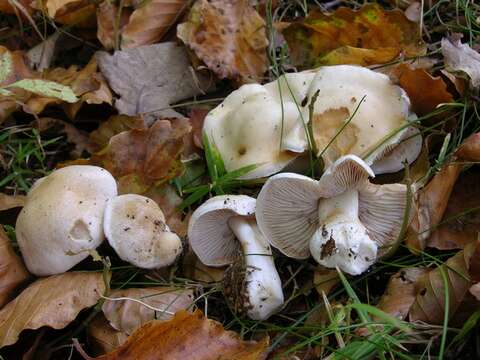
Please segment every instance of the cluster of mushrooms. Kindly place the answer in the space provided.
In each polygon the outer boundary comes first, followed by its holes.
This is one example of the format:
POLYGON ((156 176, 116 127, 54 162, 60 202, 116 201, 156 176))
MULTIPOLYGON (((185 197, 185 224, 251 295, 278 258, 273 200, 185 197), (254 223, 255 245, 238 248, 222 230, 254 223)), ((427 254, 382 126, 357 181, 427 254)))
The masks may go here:
MULTIPOLYGON (((379 174, 397 172, 416 159, 422 148, 422 134, 412 125, 416 118, 410 109, 410 103, 406 93, 385 75, 361 67, 342 65, 323 67, 310 71, 288 74, 267 85, 247 84, 232 93, 205 117, 203 132, 220 153, 229 172, 254 163, 259 166, 242 178, 247 179, 268 177, 257 198, 241 195, 213 196, 193 212, 188 225, 188 242, 202 263, 209 266, 241 265, 239 273, 226 272, 225 288, 229 289, 227 299, 232 308, 256 320, 263 320, 280 310, 284 302, 281 280, 274 263, 271 245, 290 258, 305 259, 311 255, 319 264, 355 275, 365 272, 397 239, 403 222, 407 200, 407 187, 403 184, 374 185, 368 180, 379 174), (325 171, 318 181, 298 173, 305 172, 302 156, 311 148, 312 142, 325 165, 325 171)), ((173 263, 182 250, 182 241, 167 226, 163 213, 154 201, 142 196, 130 194, 117 196, 116 182, 106 170, 92 166, 71 166, 56 171, 34 184, 16 224, 18 242, 29 271, 37 275, 50 275, 66 271, 87 257, 105 238, 122 259, 142 268, 159 268, 173 263)))

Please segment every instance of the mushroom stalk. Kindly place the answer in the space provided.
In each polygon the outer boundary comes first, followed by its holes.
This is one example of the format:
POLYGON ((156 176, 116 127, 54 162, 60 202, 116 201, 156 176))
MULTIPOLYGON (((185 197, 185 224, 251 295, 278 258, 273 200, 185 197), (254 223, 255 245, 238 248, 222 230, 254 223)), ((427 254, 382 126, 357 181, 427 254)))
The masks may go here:
POLYGON ((254 320, 262 320, 267 318, 278 310, 282 305, 284 300, 281 281, 275 266, 271 249, 267 241, 257 226, 255 219, 248 219, 238 216, 234 216, 228 222, 229 226, 242 246, 245 262, 245 272, 246 296, 249 302, 247 315, 254 320))
POLYGON ((359 212, 359 194, 357 190, 350 190, 332 198, 322 199, 319 203, 319 227, 310 240, 310 252, 317 262, 327 267, 332 267, 339 266, 343 271, 354 275, 362 273, 375 261, 377 253, 377 245, 370 237, 365 227, 360 221, 358 216, 359 212))

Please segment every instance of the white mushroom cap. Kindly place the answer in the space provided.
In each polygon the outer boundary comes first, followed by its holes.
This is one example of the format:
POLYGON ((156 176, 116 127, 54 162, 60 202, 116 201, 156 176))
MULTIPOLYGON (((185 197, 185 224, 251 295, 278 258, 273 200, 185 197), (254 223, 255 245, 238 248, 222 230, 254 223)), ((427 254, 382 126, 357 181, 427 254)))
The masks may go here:
POLYGON ((28 269, 32 273, 39 276, 51 275, 65 272, 84 259, 89 255, 89 251, 99 246, 104 239, 103 226, 103 216, 106 203, 109 199, 117 195, 117 186, 115 180, 108 171, 100 167, 84 165, 77 165, 63 168, 55 171, 46 177, 38 180, 27 195, 26 203, 18 217, 16 225, 16 233, 19 246, 28 269))
POLYGON ((358 274, 364 271, 376 260, 377 247, 382 252, 396 240, 400 231, 407 202, 407 190, 405 185, 398 184, 386 185, 373 185, 367 179, 374 174, 367 164, 356 156, 350 155, 339 159, 329 167, 320 180, 316 181, 304 176, 286 173, 273 176, 264 185, 258 197, 256 215, 258 226, 272 245, 276 247, 287 256, 297 258, 306 258, 311 254, 321 264, 328 267, 338 266, 343 270, 352 274, 358 274))
POLYGON ((193 250, 204 264, 212 266, 220 266, 244 259, 244 281, 240 284, 234 284, 234 287, 241 287, 241 289, 234 289, 240 293, 234 300, 235 304, 240 301, 240 309, 245 311, 250 318, 258 320, 264 320, 280 309, 284 300, 280 278, 275 266, 270 246, 265 238, 258 228, 254 216, 256 202, 254 198, 241 195, 214 196, 194 211, 189 223, 188 236, 193 250))
POLYGON ((394 173, 404 169, 404 164, 405 160, 409 165, 417 159, 421 152, 423 143, 421 133, 416 127, 410 126, 402 134, 399 144, 395 145, 385 151, 372 165, 372 169, 375 174, 394 173))
POLYGON ((115 197, 109 201, 105 210, 104 231, 109 243, 119 256, 122 259, 141 268, 152 269, 167 266, 173 263, 182 250, 182 243, 180 238, 168 228, 162 211, 156 202, 144 196, 133 194, 127 194, 115 197))

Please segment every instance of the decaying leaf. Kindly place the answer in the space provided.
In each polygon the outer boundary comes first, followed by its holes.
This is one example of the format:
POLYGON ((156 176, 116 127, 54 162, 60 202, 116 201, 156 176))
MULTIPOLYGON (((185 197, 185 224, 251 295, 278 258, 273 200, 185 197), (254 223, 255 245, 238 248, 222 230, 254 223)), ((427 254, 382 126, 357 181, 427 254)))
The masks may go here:
POLYGON ((230 0, 197 0, 190 11, 187 21, 177 26, 177 36, 214 72, 221 78, 228 78, 244 82, 258 81, 267 69, 268 62, 266 52, 268 41, 266 37, 265 22, 256 11, 252 8, 247 0, 234 1, 230 0))
POLYGON ((132 8, 124 6, 121 11, 115 3, 110 1, 102 1, 97 8, 97 38, 107 50, 111 50, 115 48, 116 42, 121 41, 121 37, 119 36, 127 23, 133 10, 132 8))
POLYGON ((102 273, 82 272, 68 272, 63 274, 37 280, 23 291, 0 311, 0 347, 14 344, 23 330, 30 329, 37 329, 44 326, 60 329, 66 326, 73 321, 82 309, 95 305, 105 289, 102 273))
POLYGON ((21 259, 15 253, 12 247, 9 239, 2 226, 0 226, 0 281, 0 308, 10 301, 18 286, 25 282, 30 276, 21 259))
POLYGON ((113 115, 108 119, 100 124, 97 130, 90 132, 90 140, 97 146, 97 150, 101 149, 108 145, 109 141, 113 136, 125 131, 133 129, 146 129, 147 127, 144 121, 141 117, 132 117, 124 115, 113 115))
POLYGON ((112 88, 121 97, 114 104, 120 113, 132 116, 145 113, 153 113, 154 117, 181 117, 178 113, 168 108, 171 104, 202 93, 208 86, 208 80, 199 74, 194 73, 191 68, 185 48, 173 42, 166 42, 158 44, 139 47, 122 51, 117 51, 112 55, 105 52, 98 52, 96 55, 100 69, 112 88))
POLYGON ((11 209, 17 207, 23 207, 25 202, 25 196, 21 195, 17 195, 13 196, 2 193, 0 193, 0 211, 3 211, 11 209))
MULTIPOLYGON (((430 271, 418 279, 416 286, 417 295, 415 301, 411 307, 409 316, 411 321, 420 320, 433 324, 442 324, 444 320, 445 308, 445 298, 447 293, 445 285, 445 280, 448 285, 449 313, 449 319, 455 316, 455 312, 459 309, 469 290, 472 285, 480 280, 479 264, 480 254, 480 241, 469 244, 455 255, 450 258, 442 265, 430 271)), ((476 307, 480 307, 479 302, 476 307)))
POLYGON ((172 320, 166 322, 160 321, 151 321, 133 333, 124 344, 114 351, 95 359, 102 360, 133 359, 151 360, 158 359, 160 351, 162 357, 174 360, 205 360, 214 358, 218 360, 234 359, 239 360, 256 360, 265 359, 269 342, 267 337, 260 341, 243 341, 234 332, 226 331, 220 323, 206 318, 199 310, 191 314, 185 311, 178 312, 172 320))
POLYGON ((429 270, 420 268, 405 268, 392 275, 387 285, 387 287, 378 304, 377 303, 377 308, 385 312, 386 313, 402 320, 406 318, 413 303, 415 302, 416 292, 415 284, 419 277, 425 274, 429 270))
POLYGON ((177 311, 185 310, 192 305, 194 299, 192 290, 169 287, 150 287, 148 288, 135 288, 114 290, 109 295, 109 299, 105 301, 102 307, 102 311, 112 327, 116 330, 121 331, 129 335, 147 322, 155 319, 160 320, 170 320, 177 311), (111 300, 116 298, 129 299, 134 300, 111 300))
POLYGON ((117 134, 111 138, 107 147, 100 152, 93 155, 90 163, 104 167, 119 181, 120 193, 125 186, 131 189, 133 182, 137 185, 139 190, 143 188, 144 193, 150 186, 167 181, 181 174, 183 167, 180 160, 180 155, 183 149, 183 138, 191 129, 187 118, 167 120, 158 120, 149 129, 134 129, 117 134))
POLYGON ((477 284, 472 285, 469 290, 472 295, 479 301, 480 301, 480 283, 475 283, 477 284))
POLYGON ((401 55, 412 56, 425 52, 420 38, 418 24, 408 20, 402 11, 398 10, 386 11, 380 5, 368 4, 356 11, 345 7, 341 7, 331 14, 326 14, 319 11, 311 11, 305 20, 293 23, 282 32, 286 39, 291 51, 291 57, 294 64, 303 68, 310 68, 322 65, 347 64, 368 65, 386 63, 401 55))
POLYGON ((108 321, 104 316, 103 313, 99 313, 89 324, 87 329, 89 348, 93 349, 93 355, 98 356, 112 351, 117 348, 127 340, 128 335, 111 327, 108 321))
POLYGON ((441 48, 445 64, 449 70, 455 72, 460 71, 465 73, 470 77, 471 83, 474 87, 480 86, 480 53, 474 50, 466 43, 461 43, 460 39, 453 39, 443 38, 441 44, 441 48))
POLYGON ((422 116, 432 112, 439 104, 453 102, 453 96, 447 90, 447 86, 441 77, 433 77, 425 69, 414 69, 405 64, 400 64, 393 72, 398 79, 399 84, 407 93, 411 101, 413 110, 417 115, 422 116))
POLYGON ((183 270, 184 274, 187 278, 208 283, 219 282, 223 280, 226 267, 214 267, 208 266, 202 263, 198 258, 193 251, 189 251, 183 258, 183 270))
POLYGON ((339 283, 340 279, 338 273, 336 269, 329 269, 319 265, 314 272, 313 282, 316 290, 321 297, 323 292, 327 296, 333 288, 339 283))
POLYGON ((94 26, 95 5, 87 0, 41 0, 33 3, 35 8, 42 11, 49 17, 62 24, 69 25, 80 25, 86 27, 94 26))
POLYGON ((480 133, 474 133, 467 138, 461 145, 456 152, 457 157, 464 161, 471 162, 480 162, 480 133))
POLYGON ((473 168, 467 171, 462 173, 457 180, 448 200, 448 204, 443 215, 442 224, 434 230, 427 242, 427 246, 443 250, 451 249, 462 248, 467 244, 476 241, 480 230, 480 192, 479 173, 477 169, 473 168))

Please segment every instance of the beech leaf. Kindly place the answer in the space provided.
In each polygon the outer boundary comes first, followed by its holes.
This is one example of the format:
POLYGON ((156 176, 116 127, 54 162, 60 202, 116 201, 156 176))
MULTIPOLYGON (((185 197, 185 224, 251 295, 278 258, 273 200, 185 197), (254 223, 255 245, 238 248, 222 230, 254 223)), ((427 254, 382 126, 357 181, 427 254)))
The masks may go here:
POLYGON ((204 316, 201 311, 198 310, 192 314, 185 311, 178 312, 172 320, 166 322, 160 321, 151 321, 134 332, 123 345, 114 351, 95 359, 102 360, 136 359, 149 360, 159 359, 159 351, 162 358, 173 360, 208 360, 212 359, 221 360, 257 360, 266 358, 268 345, 268 338, 258 341, 244 341, 234 332, 225 330, 221 324, 204 316))
POLYGON ((9 87, 14 87, 23 89, 41 96, 49 97, 57 99, 62 100, 69 103, 73 103, 78 101, 78 99, 75 95, 70 87, 57 83, 57 82, 39 79, 24 79, 9 85, 9 87))
POLYGON ((260 15, 252 8, 247 0, 236 1, 232 0, 197 0, 190 10, 187 21, 177 26, 177 36, 215 73, 221 78, 228 78, 244 82, 258 81, 267 69, 268 62, 266 52, 268 41, 266 37, 266 24, 260 15))
POLYGON ((0 211, 3 211, 11 209, 17 207, 23 207, 25 202, 26 197, 22 195, 17 195, 13 196, 2 193, 0 193, 0 211))
POLYGON ((185 310, 192 305, 194 299, 192 290, 169 287, 151 287, 149 288, 137 288, 113 290, 109 295, 109 299, 105 300, 102 310, 106 318, 114 329, 129 334, 133 333, 136 329, 148 322, 155 319, 160 320, 170 320, 177 311, 181 310, 185 310), (124 300, 111 300, 116 298, 123 298, 124 300), (126 300, 127 298, 134 300, 126 300), (153 310, 158 309, 159 311, 153 310))
POLYGON ((110 352, 114 350, 126 341, 128 335, 120 331, 113 329, 106 318, 104 317, 103 313, 99 313, 89 324, 87 330, 89 346, 93 351, 93 355, 98 356, 110 352))
POLYGON ((30 276, 23 263, 23 262, 19 256, 15 254, 9 239, 2 226, 0 226, 0 257, 1 261, 0 272, 0 308, 10 301, 19 285, 25 282, 30 276))
POLYGON ((102 273, 84 272, 69 272, 37 280, 20 293, 17 297, 6 305, 0 312, 0 347, 14 344, 23 330, 30 329, 37 329, 46 326, 56 329, 62 329, 75 319, 80 311, 96 304, 105 289, 102 273))
POLYGON ((302 21, 295 22, 282 31, 289 46, 293 64, 305 68, 310 68, 322 65, 347 64, 355 64, 364 66, 389 62, 393 60, 402 53, 411 56, 423 53, 424 49, 418 31, 418 24, 407 19, 401 10, 386 11, 379 4, 368 4, 363 6, 358 10, 342 7, 330 14, 314 10, 309 12, 308 17, 302 21))
POLYGON ((454 39, 443 38, 441 42, 441 48, 445 64, 450 71, 460 71, 466 73, 470 78, 471 82, 474 87, 480 86, 480 53, 474 50, 466 43, 461 43, 460 39, 454 39))

